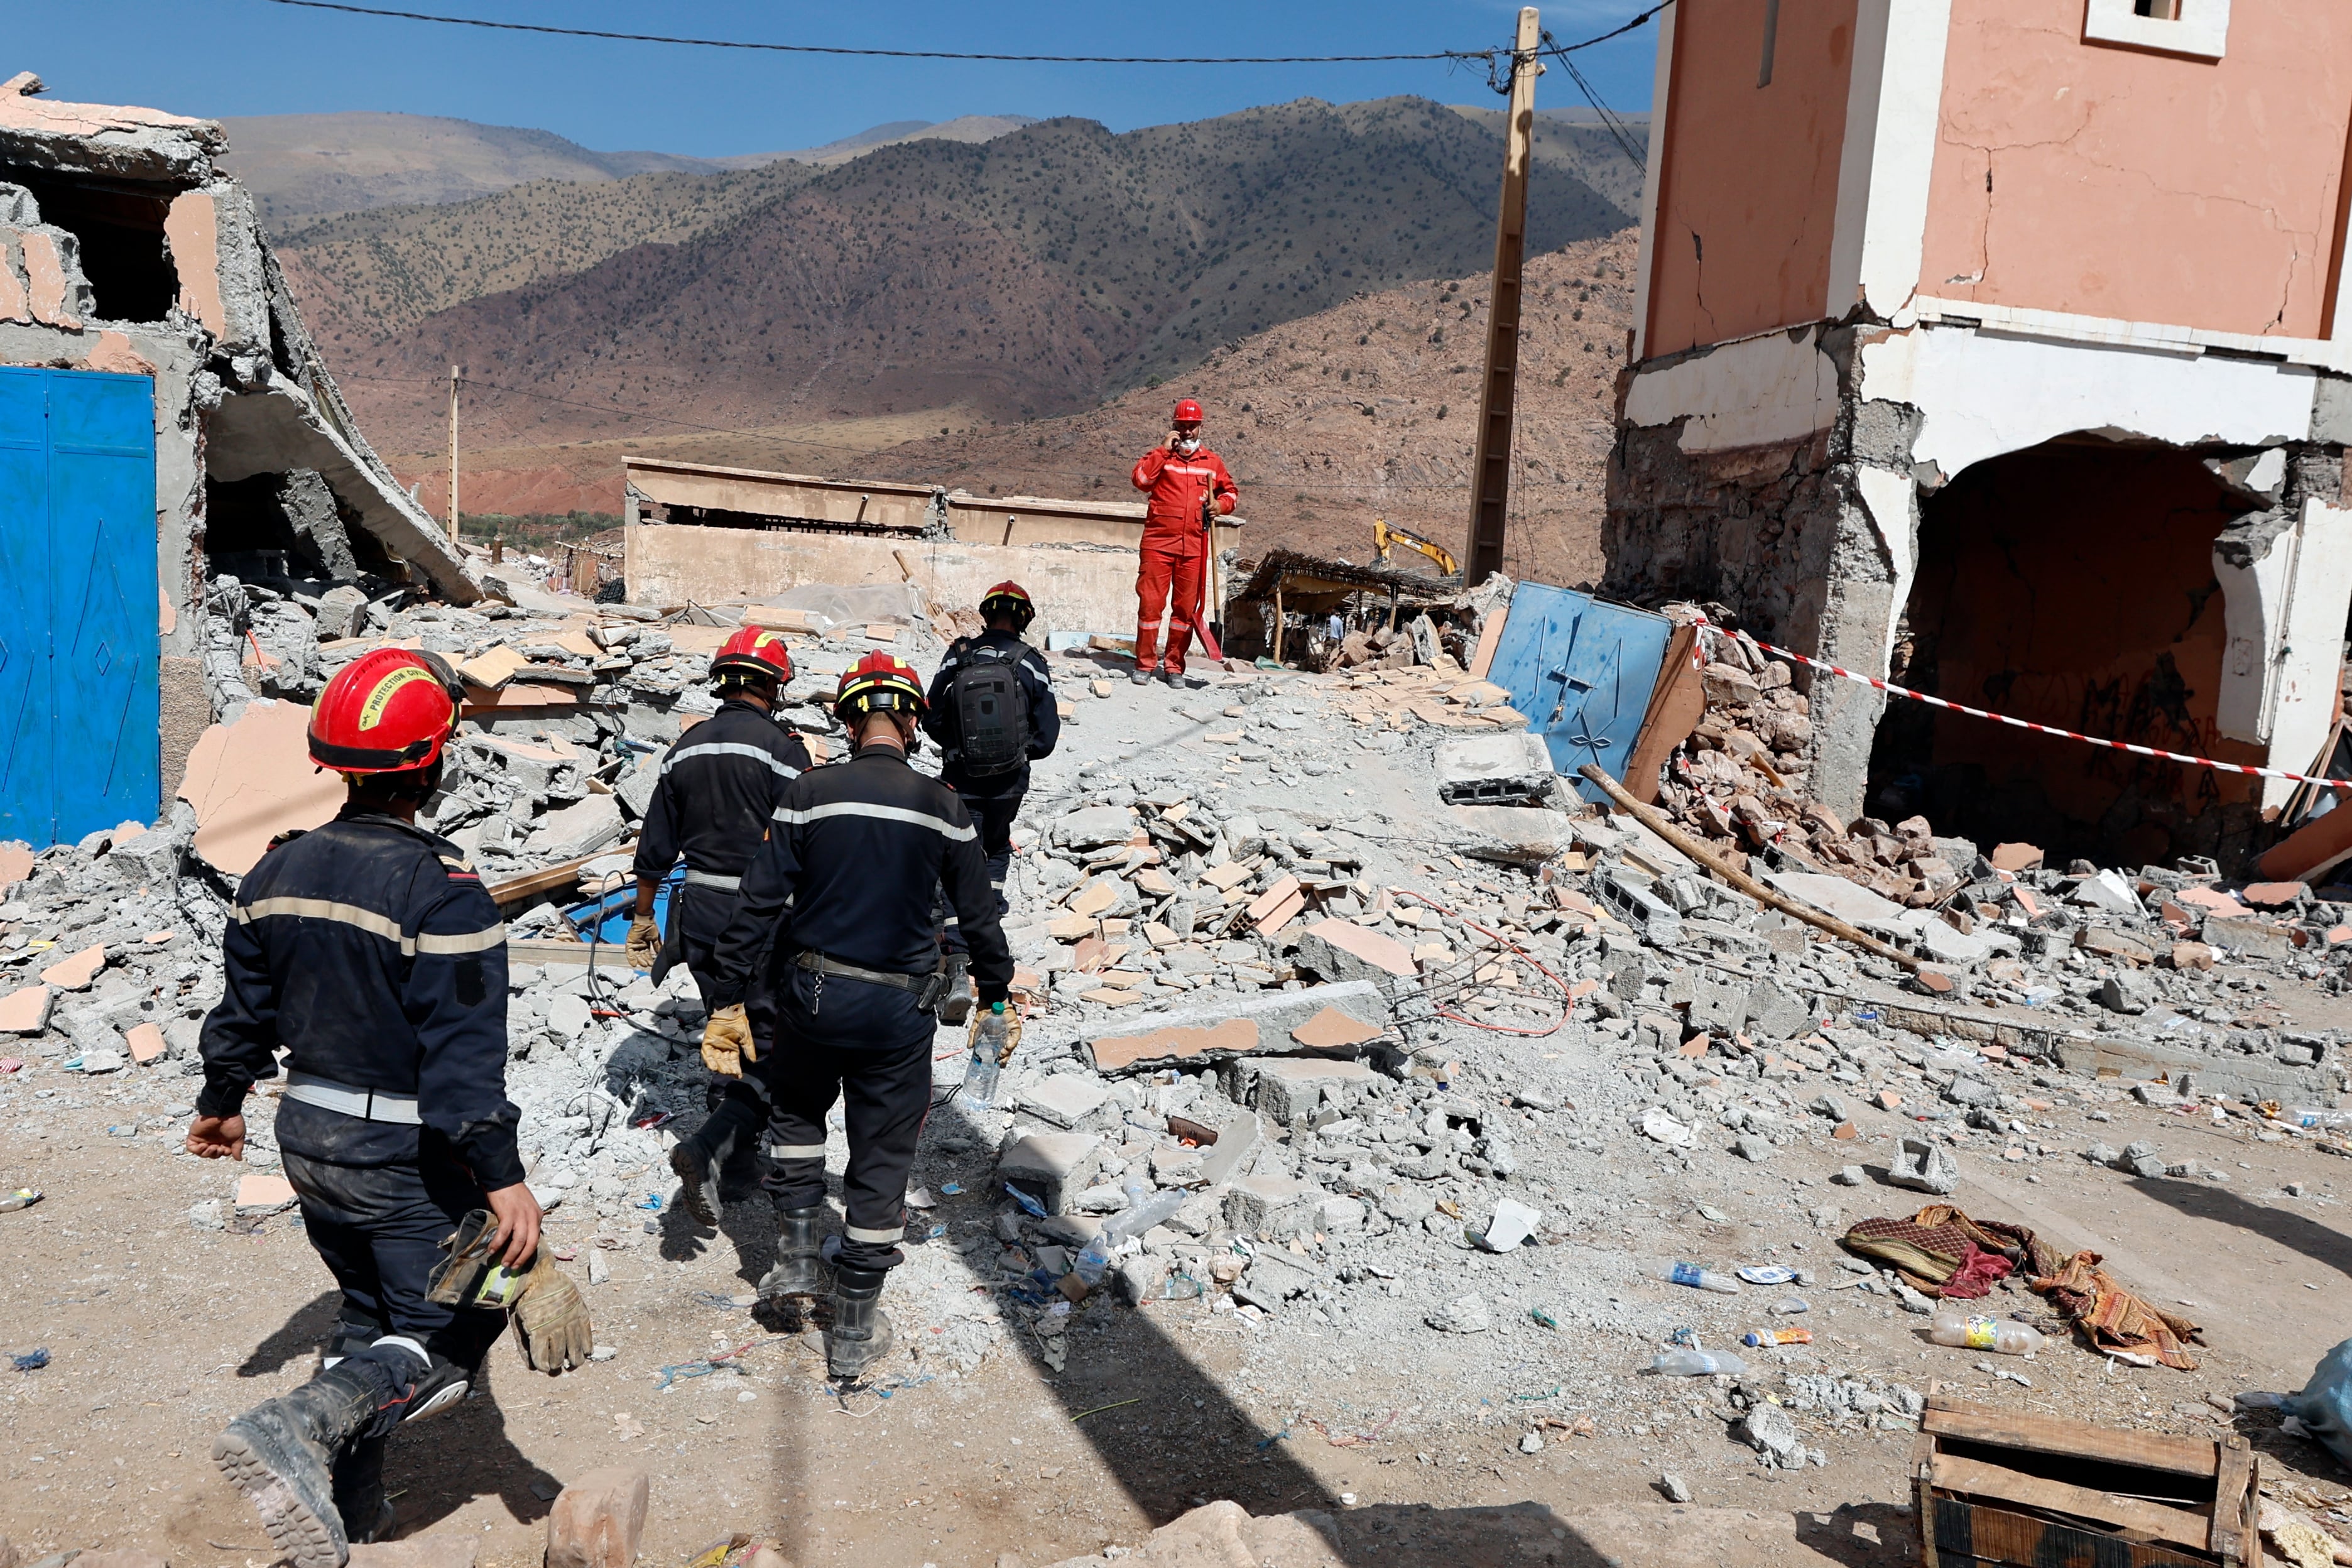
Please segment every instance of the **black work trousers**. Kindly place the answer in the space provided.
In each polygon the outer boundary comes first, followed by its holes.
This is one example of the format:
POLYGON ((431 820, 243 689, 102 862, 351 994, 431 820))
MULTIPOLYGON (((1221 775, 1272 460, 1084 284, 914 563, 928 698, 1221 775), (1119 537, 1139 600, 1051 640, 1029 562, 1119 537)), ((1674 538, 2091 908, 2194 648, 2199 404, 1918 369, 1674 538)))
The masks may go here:
POLYGON ((359 1342, 389 1337, 413 1342, 435 1368, 454 1367, 471 1375, 507 1323, 506 1313, 434 1303, 426 1296, 432 1272, 444 1258, 441 1247, 467 1212, 488 1207, 480 1184, 429 1136, 420 1163, 373 1166, 341 1165, 284 1152, 285 1173, 296 1191, 308 1237, 342 1290, 343 1306, 336 1333, 337 1344, 355 1351, 359 1342))
MULTIPOLYGON (((1012 830, 1026 791, 994 796, 959 794, 974 825, 996 900, 996 911, 1000 920, 1010 910, 1005 890, 1012 854, 1012 830)), ((942 945, 951 953, 968 951, 953 910, 946 905, 943 890, 938 901, 942 921, 942 945)))
POLYGON ((791 1211, 824 1201, 824 1150, 829 1112, 837 1101, 843 1105, 850 1152, 843 1184, 845 1223, 839 1261, 841 1268, 880 1271, 903 1262, 906 1184, 930 1102, 934 1016, 919 1009, 909 992, 836 976, 824 977, 820 990, 806 971, 790 970, 774 1049, 761 1063, 773 1109, 770 1126, 774 1169, 765 1182, 775 1208, 791 1211))
MULTIPOLYGON (((688 883, 680 886, 671 898, 661 975, 670 965, 683 963, 696 983, 708 1015, 714 975, 713 949, 732 913, 736 895, 731 890, 688 883)), ((730 1079, 713 1073, 706 1089, 706 1109, 711 1113, 695 1136, 733 1168, 741 1169, 756 1157, 760 1131, 771 1115, 765 1093, 756 1079, 730 1079)), ((752 1019, 756 1049, 769 1048, 763 1019, 752 1019)))

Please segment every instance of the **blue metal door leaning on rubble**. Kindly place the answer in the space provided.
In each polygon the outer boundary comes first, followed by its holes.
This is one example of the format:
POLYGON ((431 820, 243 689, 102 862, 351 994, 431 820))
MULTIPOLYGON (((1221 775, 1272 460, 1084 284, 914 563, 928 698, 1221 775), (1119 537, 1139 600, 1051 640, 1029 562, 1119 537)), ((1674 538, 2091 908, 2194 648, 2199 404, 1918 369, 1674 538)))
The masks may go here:
POLYGON ((152 822, 159 810, 158 611, 152 380, 146 376, 0 367, 0 839, 26 839, 37 847, 75 839, 129 819, 152 822))
MULTIPOLYGON (((1620 782, 1651 699, 1673 626, 1662 616, 1595 599, 1585 594, 1524 582, 1515 588, 1488 678, 1510 692, 1513 705, 1546 743, 1557 773, 1572 775, 1583 763, 1593 763, 1620 782)), ((1607 797, 1595 785, 1579 776, 1574 781, 1583 797, 1599 803, 1607 797)))

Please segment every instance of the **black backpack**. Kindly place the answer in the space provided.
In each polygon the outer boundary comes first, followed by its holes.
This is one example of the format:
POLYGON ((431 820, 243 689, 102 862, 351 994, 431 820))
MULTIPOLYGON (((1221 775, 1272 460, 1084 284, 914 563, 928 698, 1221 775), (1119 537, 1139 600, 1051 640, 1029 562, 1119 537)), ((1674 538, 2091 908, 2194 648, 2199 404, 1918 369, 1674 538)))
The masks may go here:
POLYGON ((1010 773, 1026 763, 1032 728, 1027 696, 1017 679, 1014 658, 1003 650, 985 644, 971 644, 965 648, 962 662, 950 679, 947 698, 955 716, 958 767, 970 776, 983 777, 1010 773))

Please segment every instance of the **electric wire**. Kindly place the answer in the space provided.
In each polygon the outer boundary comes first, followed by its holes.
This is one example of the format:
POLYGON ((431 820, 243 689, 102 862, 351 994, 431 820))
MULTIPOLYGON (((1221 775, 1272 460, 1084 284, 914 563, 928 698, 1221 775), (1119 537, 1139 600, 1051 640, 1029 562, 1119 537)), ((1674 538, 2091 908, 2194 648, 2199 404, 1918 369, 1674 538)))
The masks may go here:
MULTIPOLYGON (((1509 58, 1515 51, 1498 48, 1351 55, 1187 57, 1042 55, 793 44, 636 33, 498 20, 354 5, 339 0, 268 0, 272 4, 304 9, 501 31, 614 41, 779 53, 846 57, 1006 63, 1138 65, 1289 65, 1445 62, 1455 65, 1509 58)), ((1604 33, 1568 45, 1550 44, 1541 51, 1559 58, 1602 44, 1638 29, 1674 2, 1664 0, 1604 33)))

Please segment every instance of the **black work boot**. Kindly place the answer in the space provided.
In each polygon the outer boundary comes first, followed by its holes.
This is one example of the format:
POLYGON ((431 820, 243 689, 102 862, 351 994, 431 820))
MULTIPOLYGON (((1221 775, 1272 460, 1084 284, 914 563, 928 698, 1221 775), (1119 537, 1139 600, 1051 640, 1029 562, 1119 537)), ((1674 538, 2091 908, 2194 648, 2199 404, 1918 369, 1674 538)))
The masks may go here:
POLYGON ((328 1369, 289 1394, 267 1402, 234 1419, 212 1444, 212 1458, 223 1475, 252 1501, 272 1542, 296 1568, 343 1568, 351 1539, 336 1502, 333 1474, 344 1447, 375 1414, 381 1392, 376 1377, 361 1363, 348 1361, 328 1369))
POLYGON ((820 1253, 824 1209, 821 1204, 779 1212, 778 1261, 759 1282, 758 1293, 763 1301, 821 1298, 833 1288, 820 1253))
POLYGON ((951 952, 945 954, 946 992, 937 1012, 938 1021, 945 1026, 961 1026, 966 1023, 973 1005, 973 996, 968 980, 970 959, 968 952, 951 952))
POLYGON ((855 1382, 887 1355, 896 1338, 891 1319, 878 1303, 887 1271, 838 1268, 833 1300, 833 1321, 824 1336, 829 1374, 839 1382, 855 1382))
POLYGON ((333 1499, 350 1544, 373 1543, 389 1538, 395 1525, 395 1512, 384 1491, 382 1473, 387 1436, 382 1436, 355 1439, 332 1468, 333 1499))
POLYGON ((731 1100, 722 1101, 695 1134, 680 1142, 671 1152, 668 1163, 682 1184, 682 1201, 694 1220, 706 1226, 717 1229, 720 1220, 719 1208, 726 1198, 721 1186, 729 1184, 727 1168, 740 1142, 754 1160, 757 1154, 751 1139, 741 1136, 731 1100))

